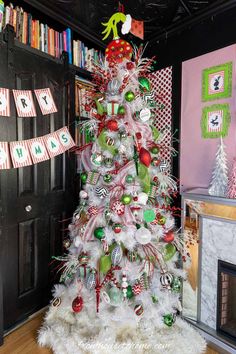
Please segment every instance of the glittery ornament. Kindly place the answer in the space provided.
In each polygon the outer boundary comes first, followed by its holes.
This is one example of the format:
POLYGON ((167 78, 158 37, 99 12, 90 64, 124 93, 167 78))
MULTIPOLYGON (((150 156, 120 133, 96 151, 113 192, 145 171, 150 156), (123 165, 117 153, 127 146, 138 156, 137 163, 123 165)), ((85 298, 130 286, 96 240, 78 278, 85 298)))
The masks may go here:
POLYGON ((138 295, 142 292, 142 288, 140 283, 138 282, 132 286, 132 290, 134 295, 138 295))
POLYGON ((116 120, 114 119, 110 119, 110 120, 106 122, 106 126, 108 130, 109 129, 111 131, 117 131, 118 129, 118 124, 116 120))
POLYGON ((123 254, 122 249, 120 245, 118 245, 112 250, 111 254, 111 258, 112 262, 113 265, 117 265, 121 262, 123 254))
POLYGON ((113 166, 114 165, 114 161, 113 158, 107 157, 103 159, 103 163, 105 167, 109 168, 113 166))
POLYGON ((139 158, 140 162, 146 166, 147 167, 149 167, 151 163, 151 156, 149 152, 149 151, 142 147, 139 152, 139 158))
POLYGON ((165 261, 167 261, 171 259, 175 254, 176 253, 176 249, 174 245, 171 243, 167 243, 169 244, 166 244, 163 250, 163 257, 165 261))
POLYGON ((146 108, 142 109, 139 113, 139 117, 140 121, 144 123, 148 121, 149 120, 151 116, 151 112, 150 109, 146 108))
POLYGON ((115 233, 118 234, 122 231, 122 227, 121 224, 117 223, 115 224, 114 224, 112 228, 115 233))
POLYGON ((121 105, 120 107, 119 105, 118 111, 119 116, 120 115, 124 115, 125 113, 125 107, 121 105))
POLYGON ((97 186, 95 189, 95 191, 96 195, 102 199, 108 196, 109 192, 109 191, 106 187, 102 186, 97 186))
POLYGON ((100 272, 104 273, 103 274, 107 273, 110 269, 112 265, 111 258, 111 256, 109 255, 103 255, 105 256, 101 256, 99 264, 100 264, 100 272))
POLYGON ((164 235, 163 240, 165 242, 169 243, 173 241, 174 241, 175 236, 173 231, 171 230, 169 231, 164 235))
POLYGON ((151 209, 146 209, 148 210, 144 210, 143 215, 143 217, 144 221, 149 222, 151 222, 155 220, 156 216, 155 212, 151 209))
POLYGON ((171 327, 175 321, 175 314, 165 314, 167 315, 163 315, 163 320, 165 324, 169 327, 171 327))
POLYGON ((144 312, 144 310, 142 304, 136 304, 134 308, 134 311, 137 316, 141 316, 144 312))
POLYGON ((71 244, 71 240, 69 238, 64 240, 63 241, 63 246, 66 250, 67 249, 69 248, 71 244))
POLYGON ((96 206, 92 206, 88 208, 88 212, 90 216, 94 216, 98 215, 98 208, 96 206))
POLYGON ((102 158, 102 154, 97 153, 93 153, 91 156, 91 160, 92 164, 98 167, 101 166, 103 157, 102 158))
POLYGON ((130 91, 127 91, 125 94, 125 100, 128 102, 132 102, 134 100, 135 96, 134 92, 130 91))
POLYGON ((104 182, 106 183, 110 183, 112 180, 112 175, 108 174, 105 174, 103 177, 104 182))
POLYGON ((122 203, 126 205, 130 204, 132 200, 132 196, 127 194, 123 194, 125 195, 122 195, 121 200, 122 203))
POLYGON ((95 227, 94 234, 94 235, 97 239, 102 240, 104 237, 105 239, 105 232, 103 227, 97 227, 96 229, 95 227))
POLYGON ((81 312, 81 311, 83 307, 83 300, 81 296, 77 296, 73 301, 72 304, 72 308, 75 313, 77 313, 81 312))
POLYGON ((53 299, 52 304, 53 307, 59 307, 61 303, 61 298, 59 297, 57 297, 53 299))
POLYGON ((150 231, 146 228, 142 226, 135 232, 135 238, 137 242, 143 245, 144 245, 150 242, 152 237, 152 235, 150 231))
POLYGON ((117 200, 113 202, 111 206, 111 210, 116 214, 119 215, 123 215, 125 211, 125 205, 119 200, 117 200))
POLYGON ((131 175, 127 175, 125 179, 126 183, 132 183, 134 181, 134 177, 131 175))
POLYGON ((171 285, 173 280, 173 275, 171 273, 167 272, 163 274, 160 277, 160 281, 161 285, 165 288, 170 288, 171 285))
POLYGON ((130 61, 126 63, 126 67, 129 71, 130 70, 134 69, 135 66, 133 62, 131 61, 130 61))
POLYGON ((149 80, 145 77, 139 77, 138 80, 140 84, 140 86, 139 86, 141 91, 144 92, 150 92, 151 90, 151 84, 149 80))
POLYGON ((174 277, 172 282, 171 287, 172 292, 176 293, 180 293, 181 292, 182 284, 181 280, 177 277, 174 277))
POLYGON ((96 284, 96 271, 94 270, 92 270, 89 275, 86 281, 86 288, 89 290, 91 290, 95 288, 96 284))
POLYGON ((87 180, 87 174, 88 173, 84 172, 80 174, 80 178, 82 183, 85 184, 87 180))

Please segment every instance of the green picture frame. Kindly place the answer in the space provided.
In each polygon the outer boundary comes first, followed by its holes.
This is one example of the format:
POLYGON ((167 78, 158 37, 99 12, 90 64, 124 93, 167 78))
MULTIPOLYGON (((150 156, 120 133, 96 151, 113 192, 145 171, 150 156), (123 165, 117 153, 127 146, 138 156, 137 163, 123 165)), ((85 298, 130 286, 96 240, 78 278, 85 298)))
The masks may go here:
POLYGON ((232 69, 233 65, 231 61, 223 64, 205 69, 203 70, 202 75, 202 101, 209 101, 217 99, 226 98, 232 96, 232 69))
POLYGON ((228 135, 228 131, 231 119, 230 112, 230 108, 229 104, 215 104, 210 106, 206 107, 203 108, 202 113, 201 125, 202 135, 203 138, 214 138, 225 137, 228 135))

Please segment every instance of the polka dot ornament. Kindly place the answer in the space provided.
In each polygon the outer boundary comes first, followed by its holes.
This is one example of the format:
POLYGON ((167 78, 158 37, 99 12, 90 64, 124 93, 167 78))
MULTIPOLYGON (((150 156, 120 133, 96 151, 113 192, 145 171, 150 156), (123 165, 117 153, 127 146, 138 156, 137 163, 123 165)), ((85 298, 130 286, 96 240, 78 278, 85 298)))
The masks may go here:
POLYGON ((116 62, 120 63, 125 59, 130 59, 132 56, 132 51, 133 53, 132 47, 128 42, 123 39, 115 39, 109 43, 106 49, 105 54, 106 58, 108 62, 116 62))

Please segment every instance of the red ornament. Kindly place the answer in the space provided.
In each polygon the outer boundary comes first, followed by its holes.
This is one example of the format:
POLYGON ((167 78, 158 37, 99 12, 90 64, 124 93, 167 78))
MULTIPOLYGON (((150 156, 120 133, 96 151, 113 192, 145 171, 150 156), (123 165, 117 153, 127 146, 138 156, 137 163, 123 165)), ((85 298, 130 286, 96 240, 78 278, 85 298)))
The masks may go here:
POLYGON ((125 59, 130 59, 132 55, 133 50, 131 45, 126 41, 123 39, 113 39, 108 45, 106 49, 105 54, 107 61, 112 63, 116 62, 120 63, 125 59))
POLYGON ((149 167, 151 163, 151 156, 149 152, 149 151, 142 147, 140 150, 139 155, 140 162, 146 166, 147 167, 149 167))
POLYGON ((142 291, 142 287, 140 283, 137 283, 132 286, 132 290, 135 295, 139 295, 142 291))
POLYGON ((116 120, 112 119, 110 120, 106 123, 106 127, 111 131, 117 131, 118 129, 118 124, 116 120))
POLYGON ((77 296, 73 301, 72 304, 72 308, 75 313, 79 313, 82 310, 83 306, 83 300, 81 296, 77 296))
POLYGON ((143 137, 142 136, 141 132, 138 132, 135 134, 137 139, 139 140, 143 137))
POLYGON ((168 231, 164 236, 163 240, 165 241, 163 242, 171 243, 174 239, 175 238, 174 233, 173 231, 168 231))
POLYGON ((114 224, 113 229, 113 231, 117 234, 121 232, 122 228, 120 224, 114 224))

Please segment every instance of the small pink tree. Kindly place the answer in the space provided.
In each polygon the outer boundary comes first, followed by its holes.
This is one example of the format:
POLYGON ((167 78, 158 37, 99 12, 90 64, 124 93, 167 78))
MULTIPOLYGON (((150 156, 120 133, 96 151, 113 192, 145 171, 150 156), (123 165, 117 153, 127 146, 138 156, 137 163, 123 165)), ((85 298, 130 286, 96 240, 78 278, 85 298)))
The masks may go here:
POLYGON ((227 192, 227 197, 232 199, 236 199, 236 158, 234 158, 234 160, 230 174, 228 185, 227 192))

